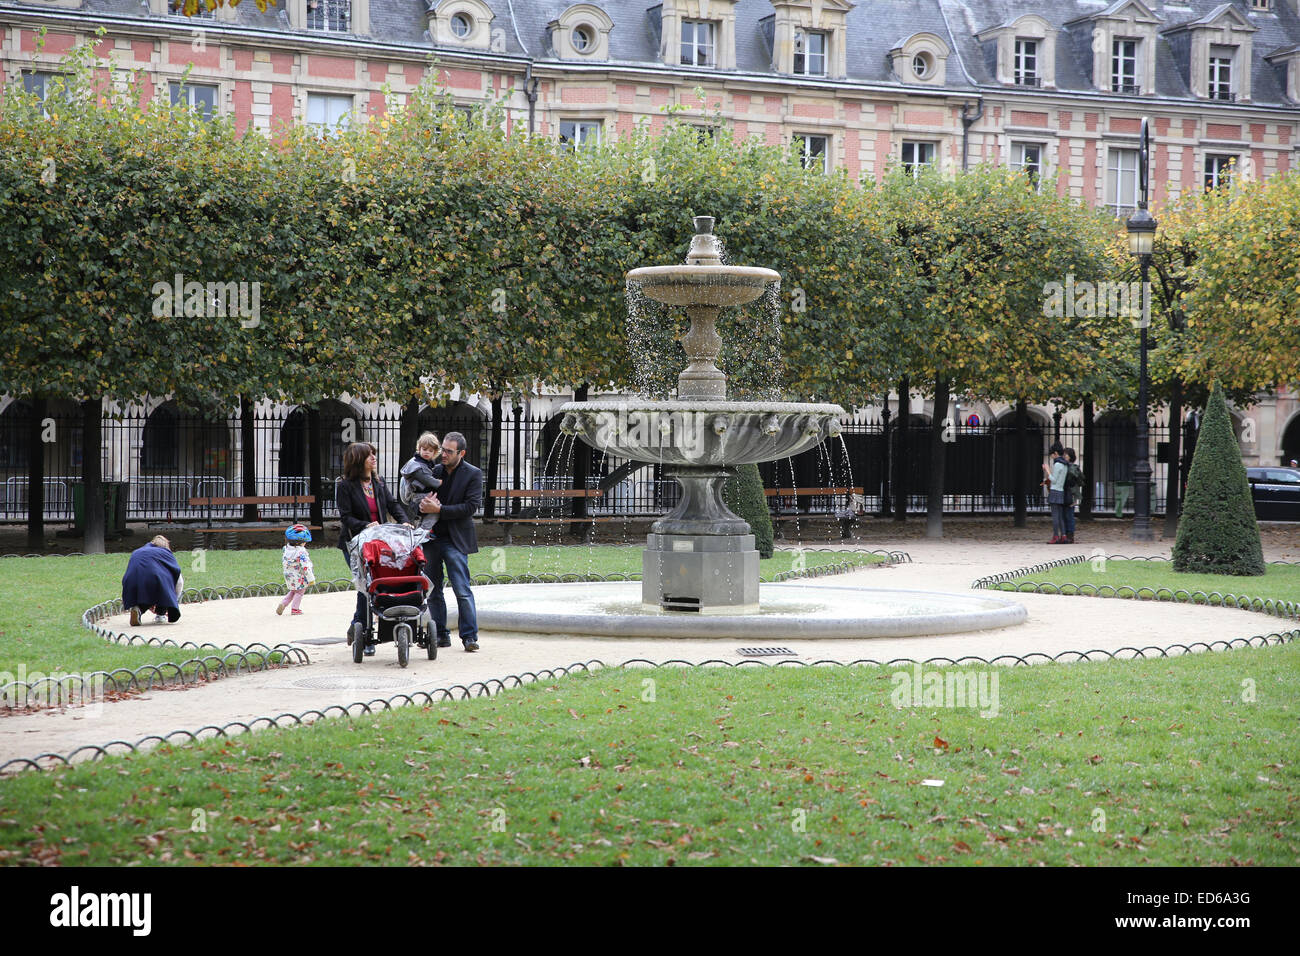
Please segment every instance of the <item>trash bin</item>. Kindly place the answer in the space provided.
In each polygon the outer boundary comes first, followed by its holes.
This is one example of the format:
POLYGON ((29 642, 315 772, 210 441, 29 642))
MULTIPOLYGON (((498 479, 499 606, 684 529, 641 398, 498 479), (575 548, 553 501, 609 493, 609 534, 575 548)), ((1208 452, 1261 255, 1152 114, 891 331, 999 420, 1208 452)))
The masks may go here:
MULTIPOLYGON (((105 534, 119 536, 124 535, 126 530, 126 516, 129 500, 129 482, 102 482, 105 508, 105 534)), ((85 482, 71 482, 75 530, 79 533, 84 533, 85 523, 85 482)))
POLYGON ((1114 493, 1116 505, 1115 510, 1115 517, 1120 518, 1122 517, 1128 502, 1133 495, 1134 487, 1134 483, 1130 481, 1116 481, 1114 484, 1114 493))

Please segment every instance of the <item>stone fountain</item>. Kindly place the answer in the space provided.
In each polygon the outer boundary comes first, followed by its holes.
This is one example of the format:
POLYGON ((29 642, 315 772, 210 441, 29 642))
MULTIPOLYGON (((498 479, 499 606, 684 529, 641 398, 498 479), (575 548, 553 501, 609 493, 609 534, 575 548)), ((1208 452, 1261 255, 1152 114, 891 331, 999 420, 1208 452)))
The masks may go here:
POLYGON ((659 465, 681 486, 681 499, 675 509, 652 525, 643 556, 642 605, 672 611, 712 614, 745 614, 759 611, 759 557, 749 525, 729 509, 722 497, 723 486, 739 465, 773 461, 799 454, 838 434, 842 407, 832 404, 774 402, 734 402, 727 399, 727 375, 716 366, 722 343, 715 326, 721 309, 753 302, 781 278, 773 269, 723 265, 713 217, 701 216, 694 219, 695 231, 685 265, 639 268, 627 273, 627 282, 655 301, 684 308, 691 325, 681 341, 690 362, 678 377, 678 398, 674 401, 623 400, 566 403, 561 429, 601 451, 630 460, 659 465))

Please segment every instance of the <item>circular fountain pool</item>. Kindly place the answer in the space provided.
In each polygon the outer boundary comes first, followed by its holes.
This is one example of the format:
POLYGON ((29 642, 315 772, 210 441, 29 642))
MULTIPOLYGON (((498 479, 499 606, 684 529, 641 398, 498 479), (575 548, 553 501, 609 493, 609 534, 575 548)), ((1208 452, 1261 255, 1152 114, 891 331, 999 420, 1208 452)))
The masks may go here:
POLYGON ((1022 605, 992 596, 888 589, 771 583, 760 585, 761 610, 746 614, 669 612, 643 603, 641 582, 496 585, 479 592, 478 625, 484 631, 646 638, 801 639, 903 637, 970 632, 1019 625, 1028 618, 1022 605))

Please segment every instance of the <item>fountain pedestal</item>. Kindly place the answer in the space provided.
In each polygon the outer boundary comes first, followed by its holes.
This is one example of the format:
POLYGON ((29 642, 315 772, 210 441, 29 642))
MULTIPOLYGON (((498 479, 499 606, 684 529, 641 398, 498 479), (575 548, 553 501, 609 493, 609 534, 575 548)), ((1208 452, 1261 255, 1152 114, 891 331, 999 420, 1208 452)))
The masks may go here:
POLYGON ((759 606, 759 558, 753 534, 704 535, 648 534, 643 557, 642 604, 674 611, 729 614, 755 612, 759 606))
POLYGON ((665 474, 675 479, 683 491, 676 508, 652 525, 643 554, 642 603, 667 610, 712 613, 741 613, 758 609, 759 556, 749 524, 730 511, 722 496, 725 482, 737 472, 734 467, 681 465, 665 469, 665 474))

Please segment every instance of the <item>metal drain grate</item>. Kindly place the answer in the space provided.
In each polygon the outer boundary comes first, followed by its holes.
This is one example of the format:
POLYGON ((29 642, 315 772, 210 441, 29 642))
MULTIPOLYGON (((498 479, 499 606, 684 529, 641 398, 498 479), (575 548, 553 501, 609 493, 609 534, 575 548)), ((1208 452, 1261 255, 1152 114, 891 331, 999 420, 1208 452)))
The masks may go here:
POLYGON ((346 643, 346 639, 342 637, 323 637, 319 638, 308 638, 296 640, 291 642, 295 644, 312 645, 321 646, 346 643))
POLYGON ((793 650, 783 647, 747 647, 745 648, 740 648, 736 651, 740 656, 747 657, 784 656, 797 656, 793 650))

